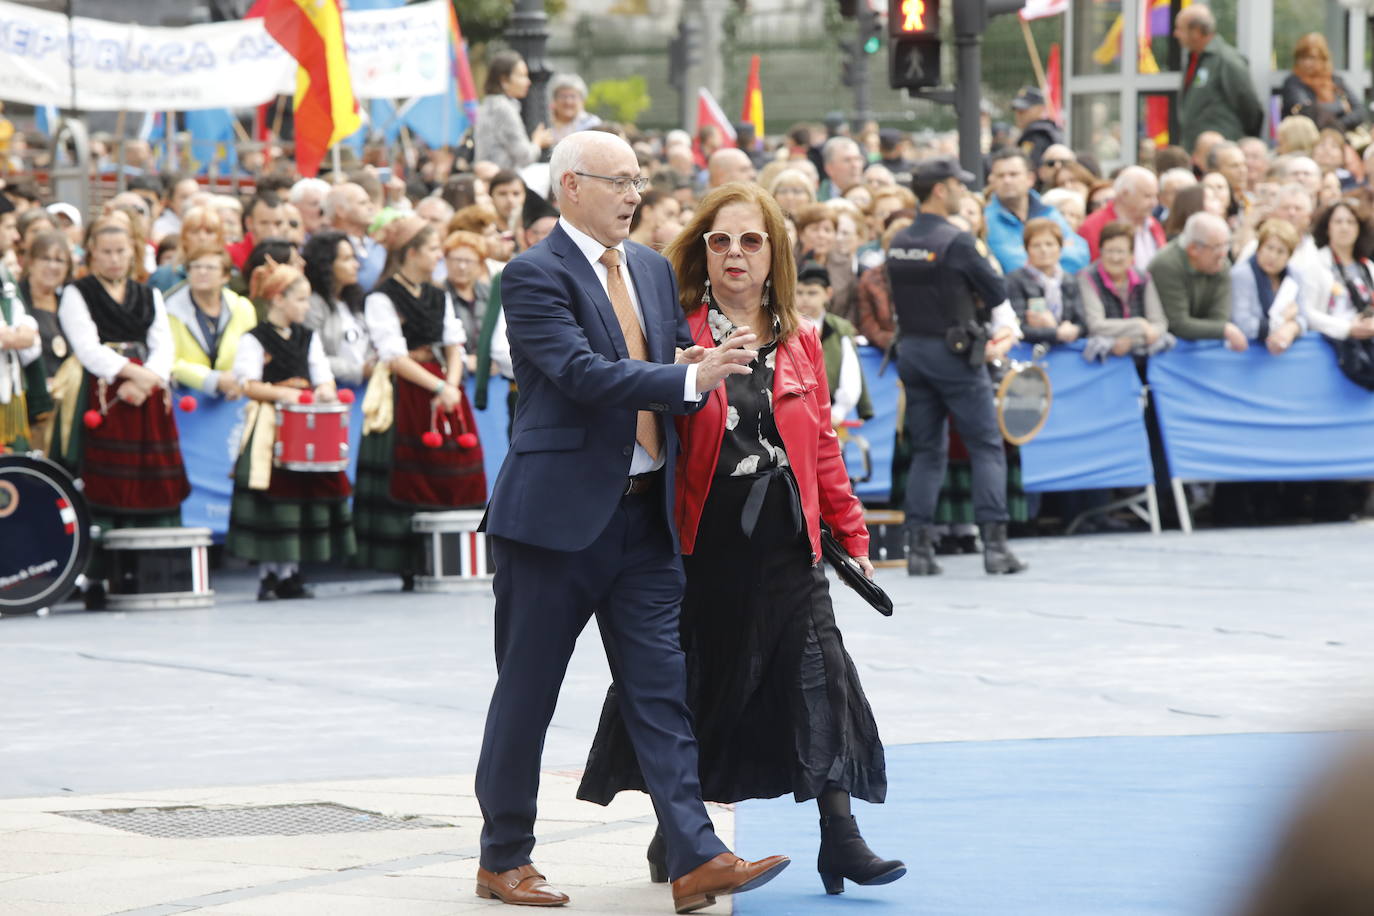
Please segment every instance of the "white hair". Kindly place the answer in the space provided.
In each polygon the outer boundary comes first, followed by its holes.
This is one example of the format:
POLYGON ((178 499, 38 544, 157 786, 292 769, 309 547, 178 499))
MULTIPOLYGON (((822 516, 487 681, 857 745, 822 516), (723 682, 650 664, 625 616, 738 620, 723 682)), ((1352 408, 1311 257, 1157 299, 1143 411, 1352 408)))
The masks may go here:
POLYGON ((1055 188, 1047 191, 1041 195, 1042 202, 1058 210, 1065 204, 1076 203, 1080 209, 1086 209, 1086 204, 1083 196, 1080 192, 1064 188, 1055 188))
POLYGON ((1315 209, 1316 204, 1310 191, 1303 185, 1297 182, 1289 182, 1281 185, 1275 201, 1283 201, 1291 198, 1304 200, 1310 209, 1315 209))
POLYGON ((1229 228, 1223 219, 1213 214, 1204 211, 1200 211, 1191 215, 1186 222, 1180 238, 1180 244, 1185 248, 1198 244, 1209 244, 1206 236, 1225 235, 1229 240, 1229 228))
POLYGON ((288 199, 289 203, 297 204, 311 192, 316 192, 322 198, 329 193, 331 185, 322 179, 310 177, 301 179, 292 186, 289 192, 288 199))
POLYGON ((569 135, 556 144, 551 155, 549 165, 550 194, 556 199, 561 191, 562 177, 569 172, 585 171, 587 154, 596 148, 618 147, 634 155, 633 148, 624 140, 618 136, 604 131, 581 131, 569 135))
POLYGON ((1155 181, 1155 174, 1142 166, 1134 165, 1123 168, 1114 181, 1113 185, 1115 193, 1119 195, 1141 186, 1146 180, 1155 181))
POLYGON ((1172 189, 1176 191, 1198 184, 1198 180, 1190 169, 1182 167, 1167 169, 1159 179, 1161 190, 1172 189))
POLYGON ((851 138, 842 136, 836 136, 827 140, 822 148, 822 161, 827 164, 840 155, 846 146, 851 146, 857 151, 859 150, 858 143, 851 138))

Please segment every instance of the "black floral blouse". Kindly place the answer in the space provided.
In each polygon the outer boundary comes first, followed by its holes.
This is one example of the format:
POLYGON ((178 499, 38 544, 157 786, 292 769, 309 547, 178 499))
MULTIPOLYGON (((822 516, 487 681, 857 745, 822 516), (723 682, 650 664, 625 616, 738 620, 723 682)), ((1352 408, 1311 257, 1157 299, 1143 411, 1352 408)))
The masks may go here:
MULTIPOLYGON (((773 342, 759 349, 758 357, 752 364, 753 374, 727 376, 725 383, 728 410, 725 431, 716 468, 716 476, 733 477, 751 476, 790 465, 775 423, 773 408, 773 385, 780 327, 775 324, 773 342)), ((717 308, 713 300, 709 308, 707 319, 714 341, 718 344, 734 330, 734 326, 717 308)))

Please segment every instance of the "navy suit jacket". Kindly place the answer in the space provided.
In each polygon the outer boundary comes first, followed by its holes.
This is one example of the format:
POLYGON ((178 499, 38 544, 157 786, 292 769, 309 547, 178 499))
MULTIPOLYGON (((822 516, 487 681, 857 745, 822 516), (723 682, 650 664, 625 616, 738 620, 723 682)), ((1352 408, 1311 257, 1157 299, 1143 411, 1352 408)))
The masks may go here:
MULTIPOLYGON (((632 459, 638 410, 650 410, 662 415, 693 413, 703 403, 683 401, 687 367, 673 364, 675 347, 690 348, 692 341, 669 262, 650 248, 626 240, 624 267, 628 266, 644 320, 648 360, 630 360, 616 314, 591 264, 559 224, 546 239, 511 261, 503 271, 501 287, 514 373, 519 392, 509 450, 493 487, 485 521, 487 533, 543 548, 572 552, 590 546, 606 527, 623 494, 632 459)), ((674 423, 660 415, 665 451, 664 519, 677 553, 677 534, 669 522, 678 442, 674 423)))

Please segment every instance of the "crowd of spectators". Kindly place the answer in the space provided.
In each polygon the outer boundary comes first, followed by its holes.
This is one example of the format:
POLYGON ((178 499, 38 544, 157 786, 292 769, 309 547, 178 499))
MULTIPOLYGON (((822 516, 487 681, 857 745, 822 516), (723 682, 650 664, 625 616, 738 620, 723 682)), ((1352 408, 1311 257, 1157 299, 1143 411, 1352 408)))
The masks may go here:
MULTIPOLYGON (((779 203, 807 290, 807 312, 825 334, 846 338, 829 352, 849 360, 832 368, 836 404, 859 404, 863 378, 852 370, 855 344, 888 348, 898 331, 882 264, 889 242, 917 214, 908 176, 923 158, 956 153, 955 136, 864 126, 851 132, 841 118, 797 126, 745 148, 728 145, 717 130, 651 132, 604 122, 585 110, 586 86, 573 74, 553 77, 548 125, 526 132, 519 111, 531 79, 520 55, 503 50, 492 59, 472 143, 457 150, 408 147, 390 164, 371 152, 317 178, 298 178, 286 143, 270 147, 248 195, 235 195, 188 174, 161 173, 136 142, 126 143, 124 188, 90 213, 46 196, 32 176, 11 174, 0 196, 0 256, 41 333, 44 365, 50 377, 70 351, 55 316, 64 286, 86 270, 83 228, 102 215, 126 221, 137 250, 135 277, 162 292, 175 325, 176 382, 217 398, 242 396, 231 372, 235 340, 263 318, 266 303, 251 301, 245 277, 267 261, 300 267, 312 287, 307 324, 319 332, 339 383, 361 385, 378 359, 363 319, 364 300, 383 269, 385 227, 412 211, 435 229, 444 249, 431 281, 446 292, 466 335, 466 366, 480 378, 512 375, 499 302, 499 275, 504 263, 551 232, 558 211, 532 174, 557 140, 576 130, 608 130, 630 140, 648 183, 631 229, 633 240, 661 250, 679 234, 703 192, 730 182, 757 183, 779 203)), ((986 190, 968 197, 954 221, 974 235, 980 250, 1005 277, 1022 339, 1051 346, 1082 341, 1085 359, 1144 358, 1184 340, 1219 340, 1234 351, 1260 346, 1279 357, 1304 333, 1321 333, 1343 348, 1374 347, 1374 146, 1348 90, 1330 75, 1330 54, 1320 34, 1300 39, 1275 139, 1197 130, 1190 147, 1163 146, 1147 161, 1106 172, 1093 157, 1063 142, 1038 90, 1022 90, 1011 107, 1021 134, 997 129, 985 160, 986 190)), ((1229 61, 1227 49, 1204 42, 1199 55, 1229 61)), ((112 157, 98 145, 94 170, 108 169, 112 157)), ((1179 16, 1184 33, 1207 23, 1179 16)))

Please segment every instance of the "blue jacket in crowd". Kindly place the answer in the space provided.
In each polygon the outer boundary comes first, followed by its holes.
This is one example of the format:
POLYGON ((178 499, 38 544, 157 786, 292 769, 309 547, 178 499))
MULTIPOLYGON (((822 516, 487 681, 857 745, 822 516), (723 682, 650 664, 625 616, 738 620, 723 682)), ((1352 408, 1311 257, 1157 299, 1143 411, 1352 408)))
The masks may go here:
MULTIPOLYGON (((987 226, 987 243, 1007 275, 1025 265, 1027 258, 1023 237, 1024 223, 994 195, 984 212, 987 226)), ((1058 224, 1063 231, 1065 240, 1059 264, 1068 275, 1075 275, 1091 262, 1088 244, 1085 239, 1075 233, 1057 209, 1042 202, 1037 192, 1030 190, 1029 195, 1028 219, 1049 218, 1058 224)))

